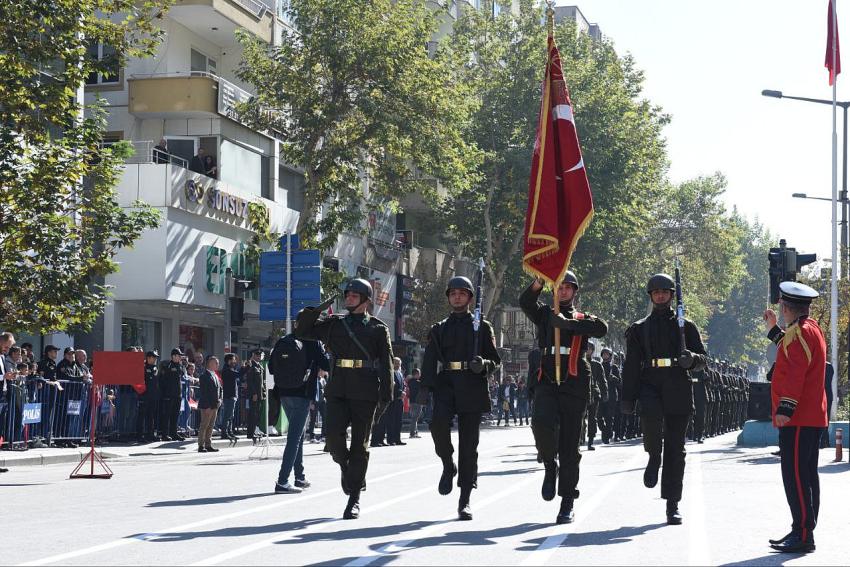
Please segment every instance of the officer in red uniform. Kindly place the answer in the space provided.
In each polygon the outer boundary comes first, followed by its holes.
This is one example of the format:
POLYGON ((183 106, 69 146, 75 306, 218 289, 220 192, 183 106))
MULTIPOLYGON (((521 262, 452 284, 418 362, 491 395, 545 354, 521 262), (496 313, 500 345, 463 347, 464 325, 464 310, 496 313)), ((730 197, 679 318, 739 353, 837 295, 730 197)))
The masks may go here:
POLYGON ((778 551, 792 553, 807 553, 815 550, 813 533, 818 517, 820 498, 818 467, 819 440, 828 422, 825 390, 823 386, 826 360, 826 343, 818 323, 809 317, 809 305, 819 294, 808 286, 794 282, 780 283, 781 300, 781 313, 787 327, 784 332, 777 326, 777 314, 768 308, 764 315, 765 325, 769 330, 768 337, 778 345, 771 387, 773 424, 779 428, 779 440, 782 476, 786 495, 793 519, 791 532, 779 540, 770 540, 771 546, 778 551))

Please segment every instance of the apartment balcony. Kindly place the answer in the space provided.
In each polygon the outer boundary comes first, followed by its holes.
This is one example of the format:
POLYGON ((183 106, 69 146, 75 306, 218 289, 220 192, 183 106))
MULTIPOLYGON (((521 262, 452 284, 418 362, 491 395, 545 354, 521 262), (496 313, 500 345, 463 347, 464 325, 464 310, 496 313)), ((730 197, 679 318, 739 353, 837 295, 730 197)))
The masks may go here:
POLYGON ((231 82, 211 74, 202 72, 186 72, 140 75, 133 75, 128 79, 129 91, 129 112, 142 118, 214 118, 223 116, 236 121, 235 107, 238 103, 248 101, 252 95, 231 82))
POLYGON ((168 16, 187 28, 219 46, 231 46, 237 43, 234 33, 238 28, 242 28, 271 44, 274 18, 274 0, 176 0, 169 11, 168 16))

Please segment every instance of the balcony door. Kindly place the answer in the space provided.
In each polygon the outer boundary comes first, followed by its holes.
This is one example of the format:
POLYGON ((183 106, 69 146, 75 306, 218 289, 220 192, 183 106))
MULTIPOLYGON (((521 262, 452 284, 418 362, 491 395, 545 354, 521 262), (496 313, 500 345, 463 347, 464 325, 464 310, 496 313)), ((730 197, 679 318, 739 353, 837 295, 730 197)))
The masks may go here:
POLYGON ((186 160, 187 165, 197 153, 198 145, 198 139, 193 137, 166 136, 168 151, 170 154, 178 156, 186 160))

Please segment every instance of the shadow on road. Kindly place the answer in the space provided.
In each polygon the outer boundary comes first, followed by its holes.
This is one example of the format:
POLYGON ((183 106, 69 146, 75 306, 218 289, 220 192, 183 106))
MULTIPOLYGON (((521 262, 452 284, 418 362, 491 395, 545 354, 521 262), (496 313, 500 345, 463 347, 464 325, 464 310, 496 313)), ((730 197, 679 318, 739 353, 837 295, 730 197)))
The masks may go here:
POLYGON ((543 469, 536 467, 531 468, 512 469, 499 471, 491 471, 479 472, 478 475, 479 477, 484 476, 505 476, 530 473, 536 472, 543 469))
POLYGON ((774 552, 763 556, 747 560, 731 562, 722 565, 721 567, 742 566, 779 566, 783 565, 788 561, 801 557, 801 554, 786 554, 778 552, 774 552))
POLYGON ((281 537, 285 536, 286 532, 303 529, 315 524, 326 522, 335 519, 324 517, 276 524, 255 526, 228 527, 215 530, 203 531, 148 534, 137 534, 126 537, 130 539, 142 539, 146 541, 155 543, 166 542, 178 542, 204 538, 235 537, 280 533, 281 537))
MULTIPOLYGON (((354 539, 366 539, 379 537, 396 536, 403 533, 415 531, 425 528, 441 521, 417 521, 408 523, 392 525, 364 527, 347 530, 336 530, 329 532, 318 532, 299 534, 292 538, 277 542, 278 545, 283 545, 331 541, 336 542, 354 539)), ((343 564, 345 560, 335 560, 327 564, 343 564)))
POLYGON ((161 507, 184 506, 191 506, 215 504, 225 504, 254 498, 258 498, 268 496, 277 496, 270 492, 265 492, 261 493, 223 496, 179 500, 152 502, 146 505, 146 507, 161 507))
MULTIPOLYGON (((666 522, 641 526, 625 527, 609 530, 579 533, 569 533, 560 547, 574 547, 595 546, 617 544, 630 542, 633 538, 644 534, 649 531, 667 526, 666 522)), ((523 542, 530 545, 518 548, 519 551, 536 551, 547 538, 537 538, 523 542)))
POLYGON ((850 463, 846 462, 836 462, 822 465, 818 468, 818 472, 822 474, 832 474, 841 473, 845 472, 850 471, 850 463))
MULTIPOLYGON (((325 566, 330 567, 336 567, 340 565, 346 565, 360 559, 360 557, 347 557, 345 558, 339 558, 318 563, 308 564, 308 567, 321 567, 325 566)), ((369 563, 369 565, 381 566, 389 564, 399 557, 397 554, 387 554, 376 558, 369 563)))

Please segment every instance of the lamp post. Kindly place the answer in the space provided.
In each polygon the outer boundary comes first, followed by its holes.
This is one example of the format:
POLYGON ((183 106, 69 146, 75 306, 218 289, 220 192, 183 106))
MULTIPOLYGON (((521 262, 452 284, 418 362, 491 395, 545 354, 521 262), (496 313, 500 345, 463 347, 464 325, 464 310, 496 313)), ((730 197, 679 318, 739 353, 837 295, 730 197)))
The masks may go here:
MULTIPOLYGON (((848 107, 850 107, 850 101, 839 101, 835 104, 843 109, 843 151, 842 174, 842 186, 838 200, 841 204, 841 219, 840 223, 841 229, 840 239, 841 245, 841 277, 850 278, 850 266, 848 260, 848 207, 849 209, 847 184, 848 168, 848 107)), ((763 90, 762 95, 770 98, 787 99, 820 104, 832 105, 832 100, 784 95, 782 91, 772 90, 763 90)), ((794 193, 792 197, 832 201, 831 198, 809 197, 804 193, 794 193)))

